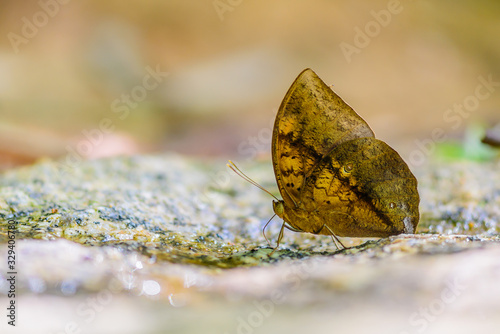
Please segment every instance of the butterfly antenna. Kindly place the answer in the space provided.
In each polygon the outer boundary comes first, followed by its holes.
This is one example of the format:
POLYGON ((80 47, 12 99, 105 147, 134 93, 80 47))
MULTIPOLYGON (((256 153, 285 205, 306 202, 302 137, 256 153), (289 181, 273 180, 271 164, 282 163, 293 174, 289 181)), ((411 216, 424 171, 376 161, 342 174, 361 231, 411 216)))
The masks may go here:
POLYGON ((279 199, 259 184, 253 180, 244 173, 230 160, 229 159, 229 163, 226 165, 234 172, 239 176, 248 182, 267 193, 271 196, 277 200, 279 200, 279 199))

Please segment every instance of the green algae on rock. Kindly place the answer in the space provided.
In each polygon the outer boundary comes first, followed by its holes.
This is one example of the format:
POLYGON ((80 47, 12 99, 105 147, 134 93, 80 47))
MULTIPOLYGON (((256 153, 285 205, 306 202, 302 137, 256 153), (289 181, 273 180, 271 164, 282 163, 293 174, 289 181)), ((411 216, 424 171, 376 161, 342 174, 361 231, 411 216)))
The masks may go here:
POLYGON ((500 159, 489 161, 478 162, 468 161, 461 161, 453 163, 431 163, 424 169, 418 174, 422 200, 421 205, 422 217, 419 232, 447 234, 460 234, 475 235, 484 237, 500 235, 500 172, 500 159))
MULTIPOLYGON (((215 257, 243 250, 234 240, 234 236, 228 235, 222 224, 214 224, 221 219, 219 212, 208 205, 207 195, 200 191, 207 182, 207 176, 177 156, 161 157, 120 158, 84 162, 71 173, 60 174, 56 163, 47 161, 28 167, 4 173, 0 180, 0 227, 3 232, 8 220, 17 221, 18 238, 50 240, 63 238, 87 245, 113 245, 120 248, 154 254, 159 251, 166 260, 181 261, 196 259, 195 254, 201 253, 215 257)), ((5 242, 5 235, 1 232, 0 236, 5 242)))

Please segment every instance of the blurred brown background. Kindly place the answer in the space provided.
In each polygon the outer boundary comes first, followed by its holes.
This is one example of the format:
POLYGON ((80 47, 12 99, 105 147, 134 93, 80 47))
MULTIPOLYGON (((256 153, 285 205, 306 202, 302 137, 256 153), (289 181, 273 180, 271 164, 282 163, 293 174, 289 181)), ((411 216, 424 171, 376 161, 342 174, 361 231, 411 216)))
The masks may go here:
POLYGON ((81 1, 55 0, 25 1, 5 0, 0 3, 0 136, 0 169, 30 163, 42 157, 62 157, 72 153, 86 158, 142 152, 175 151, 187 154, 229 156, 235 159, 251 158, 257 152, 264 156, 268 153, 270 124, 287 89, 301 70, 309 66, 370 124, 377 136, 405 154, 414 149, 415 139, 430 137, 433 129, 440 127, 451 137, 461 135, 469 122, 476 120, 492 124, 499 120, 500 89, 494 90, 458 127, 444 118, 445 111, 474 93, 480 76, 500 81, 500 3, 496 1, 400 1, 366 1, 286 0, 270 1, 209 0, 81 1), (158 85, 147 75, 156 69, 169 75, 157 78, 158 85), (341 48, 346 43, 358 49, 347 58, 341 48), (373 36, 359 37, 360 30, 373 36))

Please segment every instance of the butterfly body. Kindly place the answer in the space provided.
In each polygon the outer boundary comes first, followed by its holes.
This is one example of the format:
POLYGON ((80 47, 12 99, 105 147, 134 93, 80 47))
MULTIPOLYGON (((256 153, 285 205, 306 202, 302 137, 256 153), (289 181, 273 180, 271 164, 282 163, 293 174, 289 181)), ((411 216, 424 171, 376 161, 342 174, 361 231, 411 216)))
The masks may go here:
POLYGON ((337 95, 310 69, 306 69, 298 77, 287 92, 278 112, 274 127, 272 143, 273 165, 278 187, 283 199, 273 204, 274 211, 294 230, 318 234, 324 234, 345 237, 382 237, 402 233, 414 233, 419 219, 417 181, 399 154, 382 141, 374 138, 373 132, 365 121, 337 95))

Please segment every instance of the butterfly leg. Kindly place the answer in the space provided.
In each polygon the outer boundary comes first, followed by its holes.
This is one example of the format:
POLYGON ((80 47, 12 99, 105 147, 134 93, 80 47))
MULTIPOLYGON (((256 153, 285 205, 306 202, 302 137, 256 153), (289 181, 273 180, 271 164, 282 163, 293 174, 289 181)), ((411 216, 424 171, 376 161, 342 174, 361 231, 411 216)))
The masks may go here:
POLYGON ((269 257, 273 255, 276 250, 277 250, 282 239, 284 235, 284 230, 286 222, 283 222, 282 226, 279 233, 276 246, 270 254, 268 255, 269 257))
POLYGON ((269 246, 271 247, 271 245, 265 233, 265 230, 268 225, 271 221, 276 215, 277 214, 273 215, 265 225, 263 228, 262 233, 269 246))
POLYGON ((293 227, 287 223, 285 221, 285 228, 286 228, 291 231, 296 232, 302 232, 304 231, 297 228, 293 227))
POLYGON ((338 238, 329 227, 325 224, 323 224, 322 228, 318 231, 318 235, 323 228, 325 228, 329 231, 332 238, 338 250, 344 249, 346 248, 341 242, 338 238), (339 243, 340 245, 342 248, 339 247, 339 243))

